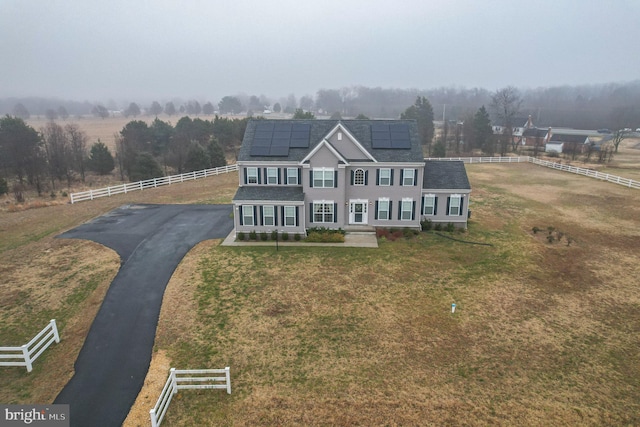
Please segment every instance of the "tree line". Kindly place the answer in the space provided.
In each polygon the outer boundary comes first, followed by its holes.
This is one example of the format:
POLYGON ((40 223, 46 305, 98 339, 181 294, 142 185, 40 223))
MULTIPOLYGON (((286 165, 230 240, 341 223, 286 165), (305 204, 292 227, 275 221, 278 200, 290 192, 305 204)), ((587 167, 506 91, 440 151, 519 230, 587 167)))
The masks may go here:
POLYGON ((216 116, 212 121, 184 116, 174 125, 156 118, 149 126, 145 121, 133 120, 126 124, 118 134, 114 135, 116 148, 115 153, 111 153, 107 146, 99 140, 89 147, 87 134, 76 123, 59 124, 51 120, 38 131, 29 125, 21 118, 7 115, 0 119, 0 194, 8 193, 10 182, 17 198, 25 189, 34 188, 40 195, 48 191, 55 192, 58 188, 69 187, 75 182, 84 182, 88 171, 103 175, 111 173, 117 168, 122 180, 138 181, 162 176, 171 173, 183 173, 226 165, 225 151, 234 152, 240 144, 246 127, 247 119, 229 119, 216 116))

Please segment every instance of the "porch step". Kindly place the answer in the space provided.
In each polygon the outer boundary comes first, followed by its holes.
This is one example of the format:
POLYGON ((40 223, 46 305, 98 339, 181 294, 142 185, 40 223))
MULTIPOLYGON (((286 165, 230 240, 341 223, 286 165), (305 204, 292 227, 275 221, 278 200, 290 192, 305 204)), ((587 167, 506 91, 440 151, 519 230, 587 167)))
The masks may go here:
POLYGON ((364 226, 350 225, 344 227, 344 231, 349 234, 355 234, 353 235, 362 234, 375 234, 375 227, 371 226, 363 225, 364 226))

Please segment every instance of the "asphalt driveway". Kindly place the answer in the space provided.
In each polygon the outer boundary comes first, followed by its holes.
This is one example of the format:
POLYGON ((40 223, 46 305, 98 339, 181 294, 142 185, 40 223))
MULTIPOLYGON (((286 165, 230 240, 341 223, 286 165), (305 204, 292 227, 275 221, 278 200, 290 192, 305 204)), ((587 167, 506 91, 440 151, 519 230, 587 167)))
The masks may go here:
POLYGON ((75 374, 53 403, 70 403, 71 426, 121 426, 141 389, 149 367, 159 314, 166 285, 180 261, 192 247, 203 240, 226 237, 233 228, 232 205, 125 205, 57 237, 91 240, 116 250, 121 259, 121 266, 108 291, 75 363, 75 374))

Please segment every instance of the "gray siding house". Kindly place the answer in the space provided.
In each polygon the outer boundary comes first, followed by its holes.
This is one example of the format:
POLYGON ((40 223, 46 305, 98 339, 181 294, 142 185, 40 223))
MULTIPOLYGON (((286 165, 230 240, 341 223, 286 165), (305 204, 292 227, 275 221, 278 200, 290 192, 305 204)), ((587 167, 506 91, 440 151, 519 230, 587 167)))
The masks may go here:
POLYGON ((463 228, 467 223, 470 185, 462 162, 424 161, 415 120, 249 120, 238 156, 239 176, 239 187, 233 199, 235 232, 269 232, 273 231, 304 234, 308 228, 317 227, 352 230, 374 227, 400 227, 419 228, 422 218, 463 228))

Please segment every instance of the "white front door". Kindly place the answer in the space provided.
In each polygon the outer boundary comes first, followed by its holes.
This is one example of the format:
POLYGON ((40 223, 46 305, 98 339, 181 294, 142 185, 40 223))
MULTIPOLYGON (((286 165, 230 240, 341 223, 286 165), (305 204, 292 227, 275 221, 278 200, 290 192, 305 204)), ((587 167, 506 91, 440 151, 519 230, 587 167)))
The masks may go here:
POLYGON ((368 200, 350 200, 350 205, 349 224, 368 224, 368 200))

